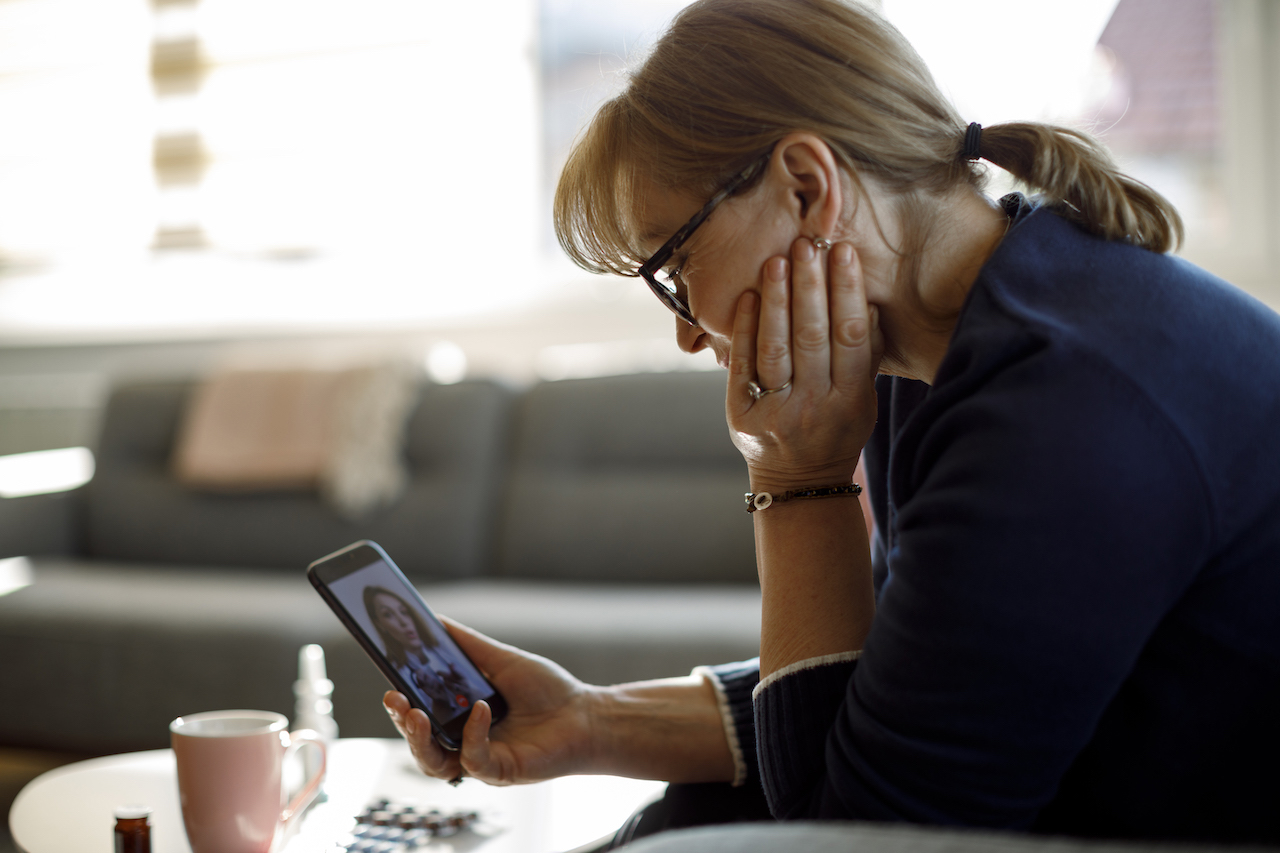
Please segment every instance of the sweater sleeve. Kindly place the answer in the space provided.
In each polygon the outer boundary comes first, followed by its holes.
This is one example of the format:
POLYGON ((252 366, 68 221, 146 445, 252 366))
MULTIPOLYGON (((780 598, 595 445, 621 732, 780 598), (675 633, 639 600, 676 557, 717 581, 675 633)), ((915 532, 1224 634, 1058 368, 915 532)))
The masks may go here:
POLYGON ((1048 364, 1044 353, 986 380, 981 388, 940 388, 903 428, 894 451, 910 448, 910 464, 894 465, 887 485, 896 507, 896 525, 874 624, 859 660, 808 665, 763 685, 755 697, 755 720, 765 791, 776 818, 863 819, 1028 828, 1052 797, 1158 625, 1183 593, 1210 550, 1213 514, 1194 455, 1157 406, 1104 365, 1048 364))
POLYGON ((755 727, 751 694, 759 682, 759 658, 745 661, 711 666, 698 666, 692 672, 707 679, 715 691, 735 767, 734 788, 746 785, 760 786, 760 776, 757 758, 755 727))

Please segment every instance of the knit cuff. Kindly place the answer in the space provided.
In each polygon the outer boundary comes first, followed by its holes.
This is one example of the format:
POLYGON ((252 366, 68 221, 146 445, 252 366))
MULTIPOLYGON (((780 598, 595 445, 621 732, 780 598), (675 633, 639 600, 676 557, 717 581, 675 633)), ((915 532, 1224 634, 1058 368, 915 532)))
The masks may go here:
POLYGON ((753 702, 761 692, 783 678, 795 673, 832 664, 856 661, 862 656, 862 650, 856 650, 825 655, 794 662, 774 672, 756 684, 752 691, 751 697, 753 702))
POLYGON ((824 774, 827 736, 845 698, 860 652, 855 651, 812 658, 792 664, 771 674, 753 690, 753 702, 760 770, 764 789, 772 814, 779 819, 804 817, 803 803, 824 774))
POLYGON ((713 666, 698 666, 692 673, 706 678, 715 692, 735 770, 732 785, 738 787, 759 778, 752 691, 759 679, 758 659, 713 666))

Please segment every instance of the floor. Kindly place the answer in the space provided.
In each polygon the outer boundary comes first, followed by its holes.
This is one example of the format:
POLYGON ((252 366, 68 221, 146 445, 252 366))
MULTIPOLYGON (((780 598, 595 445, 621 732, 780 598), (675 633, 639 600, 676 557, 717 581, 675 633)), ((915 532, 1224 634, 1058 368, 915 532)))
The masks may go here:
POLYGON ((11 804, 23 787, 30 781, 41 774, 62 765, 92 757, 84 754, 25 749, 0 746, 0 812, 6 817, 0 829, 0 853, 18 853, 9 833, 7 817, 11 804))

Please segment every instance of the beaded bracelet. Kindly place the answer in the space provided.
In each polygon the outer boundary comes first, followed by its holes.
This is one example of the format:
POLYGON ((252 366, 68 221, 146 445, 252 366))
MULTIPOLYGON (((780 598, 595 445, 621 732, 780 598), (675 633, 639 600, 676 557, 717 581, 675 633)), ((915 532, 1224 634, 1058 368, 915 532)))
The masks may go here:
POLYGON ((777 495, 767 492, 749 493, 745 494, 746 512, 752 513, 766 508, 777 502, 782 502, 794 499, 834 497, 841 496, 859 496, 862 492, 862 487, 856 483, 814 487, 809 487, 787 491, 777 495))

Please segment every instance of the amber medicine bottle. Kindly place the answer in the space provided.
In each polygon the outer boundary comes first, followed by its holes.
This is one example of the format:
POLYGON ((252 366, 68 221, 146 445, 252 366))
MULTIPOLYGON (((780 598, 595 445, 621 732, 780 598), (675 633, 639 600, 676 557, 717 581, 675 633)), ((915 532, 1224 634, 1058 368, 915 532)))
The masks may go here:
POLYGON ((115 810, 114 849, 115 853, 151 853, 150 821, 151 809, 145 806, 130 805, 120 807, 115 810))

